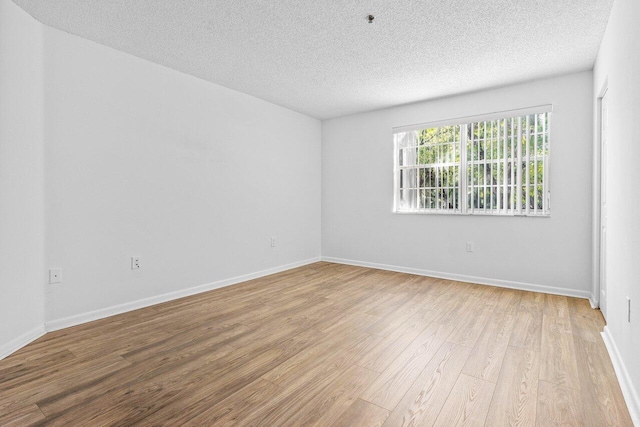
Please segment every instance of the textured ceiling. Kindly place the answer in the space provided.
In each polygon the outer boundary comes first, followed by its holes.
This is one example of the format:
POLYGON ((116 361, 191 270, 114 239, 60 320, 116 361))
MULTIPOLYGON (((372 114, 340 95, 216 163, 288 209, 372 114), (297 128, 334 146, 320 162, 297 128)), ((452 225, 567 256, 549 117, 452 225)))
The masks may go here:
POLYGON ((609 15, 613 0, 263 0, 13 0, 18 5, 45 24, 160 64, 322 119, 592 68, 609 15), (374 24, 367 23, 367 14, 375 15, 374 24))

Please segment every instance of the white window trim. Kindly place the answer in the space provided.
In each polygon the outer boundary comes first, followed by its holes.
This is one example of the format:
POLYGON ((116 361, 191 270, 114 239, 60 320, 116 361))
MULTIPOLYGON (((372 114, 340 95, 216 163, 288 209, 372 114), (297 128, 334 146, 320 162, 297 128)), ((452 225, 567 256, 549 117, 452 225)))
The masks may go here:
MULTIPOLYGON (((521 206, 511 212, 468 209, 467 182, 468 171, 467 166, 467 133, 461 130, 460 151, 460 167, 461 175, 459 189, 460 198, 459 203, 459 209, 420 209, 409 211, 402 211, 398 209, 400 196, 399 181, 400 170, 398 155, 399 151, 394 137, 393 149, 394 169, 393 186, 394 184, 393 213, 403 215, 432 215, 481 216, 521 217, 549 218, 551 213, 550 176, 551 140, 551 114, 548 118, 547 141, 547 155, 543 162, 545 174, 543 181, 543 207, 542 212, 531 212, 528 205, 524 210, 521 206)), ((551 104, 537 106, 441 120, 402 126, 392 127, 392 136, 400 133, 439 127, 462 125, 484 121, 491 121, 554 112, 551 104)), ((519 163, 516 182, 522 183, 522 173, 521 166, 519 163)), ((520 152, 518 158, 526 158, 528 155, 520 152)), ((518 151, 521 151, 521 144, 518 144, 518 151)), ((519 198, 518 205, 522 204, 519 198)), ((519 138, 522 132, 518 132, 519 138)))

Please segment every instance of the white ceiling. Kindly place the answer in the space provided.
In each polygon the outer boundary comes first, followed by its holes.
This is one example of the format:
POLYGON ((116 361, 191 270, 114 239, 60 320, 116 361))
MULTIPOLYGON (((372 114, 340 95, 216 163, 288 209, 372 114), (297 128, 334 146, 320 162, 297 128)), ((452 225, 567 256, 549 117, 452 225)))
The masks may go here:
POLYGON ((239 0, 13 0, 42 23, 137 56, 318 118, 323 119, 592 68, 614 0, 239 0), (375 15, 374 24, 367 23, 367 14, 375 15))

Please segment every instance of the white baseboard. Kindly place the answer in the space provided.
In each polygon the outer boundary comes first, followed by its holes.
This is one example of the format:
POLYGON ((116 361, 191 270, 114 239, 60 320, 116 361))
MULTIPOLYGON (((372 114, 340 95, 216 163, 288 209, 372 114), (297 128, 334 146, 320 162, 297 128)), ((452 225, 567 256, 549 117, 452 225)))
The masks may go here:
POLYGON ((525 283, 432 271, 412 268, 329 257, 316 257, 312 258, 244 275, 226 279, 190 288, 105 308, 60 319, 51 320, 6 344, 0 345, 0 360, 46 333, 142 308, 232 285, 321 261, 337 263, 440 278, 451 280, 530 291, 577 297, 590 299, 590 292, 525 283))
POLYGON ((611 360, 628 409, 633 422, 635 426, 640 426, 640 397, 630 377, 623 360, 620 355, 619 351, 608 326, 605 326, 603 331, 601 334, 611 360))
POLYGON ((47 333, 54 331, 123 313, 185 297, 232 285, 288 270, 320 261, 320 257, 316 257, 244 275, 209 283, 194 287, 147 298, 76 315, 71 316, 64 318, 47 321, 45 325, 47 333))
POLYGON ((599 308, 599 300, 598 302, 592 293, 589 297, 589 301, 592 309, 596 309, 599 308))
POLYGON ((20 336, 4 344, 0 345, 0 360, 1 360, 42 336, 46 333, 44 325, 40 324, 31 330, 20 336))
POLYGON ((425 276, 478 284, 528 291, 544 293, 589 299, 590 295, 589 291, 576 290, 572 289, 553 287, 542 285, 504 280, 472 276, 441 272, 398 266, 345 259, 330 257, 322 257, 323 261, 371 268, 425 276))

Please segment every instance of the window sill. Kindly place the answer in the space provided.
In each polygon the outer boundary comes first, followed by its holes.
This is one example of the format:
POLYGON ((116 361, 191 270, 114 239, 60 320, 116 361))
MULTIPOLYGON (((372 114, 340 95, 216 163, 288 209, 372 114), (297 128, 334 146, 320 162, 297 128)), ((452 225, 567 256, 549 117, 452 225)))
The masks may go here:
POLYGON ((551 218, 551 213, 543 214, 511 214, 497 213, 483 212, 465 213, 458 211, 392 211, 392 213, 402 215, 433 215, 456 216, 481 216, 504 217, 514 217, 537 218, 551 218))

